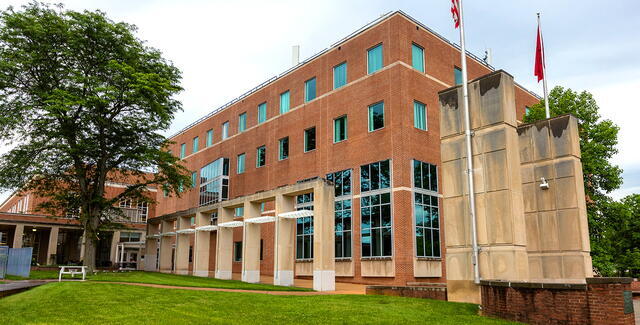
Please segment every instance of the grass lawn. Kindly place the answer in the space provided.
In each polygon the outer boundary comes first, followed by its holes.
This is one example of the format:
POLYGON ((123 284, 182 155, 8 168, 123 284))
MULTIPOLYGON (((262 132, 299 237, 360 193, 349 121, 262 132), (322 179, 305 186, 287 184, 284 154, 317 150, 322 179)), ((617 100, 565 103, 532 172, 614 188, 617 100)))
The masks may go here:
MULTIPOLYGON (((100 272, 95 275, 88 275, 86 279, 94 281, 121 282, 128 282, 158 284, 178 286, 219 288, 230 289, 258 290, 279 291, 313 291, 305 288, 277 286, 266 284, 252 284, 234 280, 221 280, 217 279, 192 276, 168 274, 155 272, 147 272, 135 271, 133 272, 100 272)), ((31 271, 29 279, 58 279, 58 271, 31 271)), ((8 279, 16 280, 25 278, 12 276, 8 276, 8 279)), ((65 275, 64 278, 71 278, 70 275, 65 275)))
POLYGON ((1 322, 7 324, 194 324, 214 323, 237 324, 326 323, 372 323, 395 324, 417 323, 442 324, 511 324, 505 321, 478 316, 476 305, 413 298, 355 295, 277 296, 261 294, 196 291, 141 287, 107 283, 83 282, 57 282, 44 285, 19 294, 0 299, 1 322))

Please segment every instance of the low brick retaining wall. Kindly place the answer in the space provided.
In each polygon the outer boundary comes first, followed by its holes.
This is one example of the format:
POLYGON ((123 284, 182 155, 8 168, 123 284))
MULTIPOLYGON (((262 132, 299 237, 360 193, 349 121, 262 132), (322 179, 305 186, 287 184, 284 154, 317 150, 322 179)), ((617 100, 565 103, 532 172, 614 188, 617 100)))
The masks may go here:
POLYGON ((484 315, 496 317, 533 324, 618 324, 635 325, 631 287, 632 278, 587 278, 585 284, 537 283, 490 281, 481 281, 482 311, 484 315))
POLYGON ((396 296, 418 298, 422 298, 442 300, 447 300, 447 295, 446 286, 435 285, 433 286, 381 286, 376 285, 374 286, 366 286, 366 295, 379 295, 396 296))

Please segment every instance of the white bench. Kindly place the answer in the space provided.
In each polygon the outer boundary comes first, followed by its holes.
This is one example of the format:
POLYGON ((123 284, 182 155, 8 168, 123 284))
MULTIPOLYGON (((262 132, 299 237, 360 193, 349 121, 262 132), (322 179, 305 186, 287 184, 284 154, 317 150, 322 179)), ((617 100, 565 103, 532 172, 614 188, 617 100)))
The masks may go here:
POLYGON ((87 266, 59 266, 60 269, 59 274, 59 282, 61 281, 63 273, 64 274, 70 274, 73 278, 75 274, 76 275, 82 274, 82 280, 84 281, 86 276, 86 272, 87 266))

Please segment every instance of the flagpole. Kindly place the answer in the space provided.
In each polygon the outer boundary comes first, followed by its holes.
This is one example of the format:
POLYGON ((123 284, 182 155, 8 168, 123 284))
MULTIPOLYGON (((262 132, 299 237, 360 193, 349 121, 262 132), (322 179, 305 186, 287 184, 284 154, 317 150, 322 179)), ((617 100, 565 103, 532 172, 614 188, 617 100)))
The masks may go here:
POLYGON ((468 82, 464 30, 462 0, 457 0, 459 6, 460 36, 461 54, 462 76, 463 106, 465 114, 465 130, 466 142, 467 164, 468 189, 469 195, 469 205, 471 222, 472 248, 472 262, 474 270, 474 283, 479 284, 480 282, 479 266, 478 264, 479 260, 478 256, 479 252, 477 234, 474 181, 473 176, 473 169, 472 135, 470 123, 470 114, 468 92, 468 82))
POLYGON ((550 117, 550 112, 548 99, 547 80, 546 65, 546 61, 543 41, 541 27, 540 13, 537 13, 538 29, 539 36, 541 43, 542 68, 543 70, 543 90, 544 94, 545 108, 546 118, 549 119, 550 117))

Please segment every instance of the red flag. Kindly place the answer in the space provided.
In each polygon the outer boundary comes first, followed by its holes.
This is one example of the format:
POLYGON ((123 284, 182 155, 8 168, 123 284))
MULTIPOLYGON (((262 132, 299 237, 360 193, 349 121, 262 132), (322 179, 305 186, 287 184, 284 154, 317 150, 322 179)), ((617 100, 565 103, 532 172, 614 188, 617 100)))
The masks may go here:
POLYGON ((539 81, 544 79, 544 62, 543 58, 544 54, 543 42, 540 29, 540 26, 538 26, 538 30, 536 50, 535 59, 534 72, 534 76, 537 76, 539 83, 539 81))
POLYGON ((453 19, 455 24, 455 28, 458 28, 460 24, 460 20, 458 8, 458 1, 456 0, 451 0, 452 2, 451 11, 453 19))

